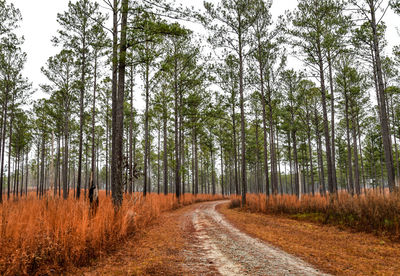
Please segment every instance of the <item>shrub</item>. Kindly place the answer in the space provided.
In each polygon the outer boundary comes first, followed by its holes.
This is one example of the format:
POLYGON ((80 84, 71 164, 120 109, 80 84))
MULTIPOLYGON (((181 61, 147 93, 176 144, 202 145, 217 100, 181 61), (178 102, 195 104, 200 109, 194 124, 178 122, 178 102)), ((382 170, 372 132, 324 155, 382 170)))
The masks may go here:
POLYGON ((238 198, 235 198, 231 199, 229 206, 230 209, 237 208, 241 206, 241 200, 238 198))

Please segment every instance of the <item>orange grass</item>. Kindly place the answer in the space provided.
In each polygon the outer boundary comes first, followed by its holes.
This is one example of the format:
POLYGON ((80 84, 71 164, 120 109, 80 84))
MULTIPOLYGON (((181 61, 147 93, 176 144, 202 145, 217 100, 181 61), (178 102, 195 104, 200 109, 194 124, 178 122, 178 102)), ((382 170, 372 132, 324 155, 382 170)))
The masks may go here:
POLYGON ((149 194, 144 201, 142 194, 136 193, 133 197, 126 194, 120 212, 115 213, 110 196, 106 197, 104 192, 99 192, 100 203, 96 215, 90 217, 89 210, 89 204, 85 199, 78 200, 71 198, 65 200, 57 198, 47 197, 40 200, 32 193, 26 198, 15 201, 5 201, 0 207, 0 274, 42 274, 62 271, 71 266, 80 266, 88 264, 97 257, 114 249, 126 239, 140 230, 144 229, 163 212, 196 202, 219 199, 223 196, 199 195, 195 196, 187 194, 178 202, 173 194, 166 195, 149 194))
MULTIPOLYGON (((339 193, 338 197, 326 197, 318 195, 313 196, 309 195, 303 195, 300 201, 296 196, 288 195, 282 195, 270 196, 267 202, 265 194, 248 194, 245 209, 254 212, 260 212, 272 214, 288 214, 297 219, 301 219, 349 227, 358 231, 372 232, 379 234, 387 235, 394 239, 400 239, 400 193, 392 193, 384 196, 370 191, 365 195, 353 197, 347 193, 343 192, 339 193)), ((241 197, 231 197, 231 207, 239 206, 241 197)))

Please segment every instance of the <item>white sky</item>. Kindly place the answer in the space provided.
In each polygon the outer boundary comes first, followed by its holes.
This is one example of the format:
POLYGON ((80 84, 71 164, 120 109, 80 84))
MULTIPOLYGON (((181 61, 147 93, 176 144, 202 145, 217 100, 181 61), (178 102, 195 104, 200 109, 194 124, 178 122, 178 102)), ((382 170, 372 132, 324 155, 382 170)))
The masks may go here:
MULTIPOLYGON (((46 83, 46 78, 41 74, 40 69, 45 63, 49 56, 55 55, 58 51, 52 44, 50 40, 56 33, 58 27, 56 19, 57 13, 61 13, 67 9, 68 0, 7 0, 14 3, 16 7, 20 9, 23 19, 19 33, 25 36, 25 41, 23 49, 28 55, 28 59, 24 71, 24 75, 33 83, 33 87, 39 90, 39 84, 46 83)), ((400 39, 396 29, 400 24, 400 17, 396 15, 390 10, 386 14, 384 21, 388 24, 388 29, 386 34, 389 44, 386 51, 390 51, 394 45, 400 44, 400 39)), ((297 0, 275 0, 272 7, 272 13, 274 18, 284 13, 285 10, 295 8, 297 0)), ((177 0, 184 5, 192 5, 196 8, 202 8, 203 4, 203 0, 191 0, 193 1, 177 0)), ((207 0, 213 2, 218 2, 218 0, 207 0)), ((42 97, 40 93, 35 97, 42 97)), ((103 1, 99 0, 100 4, 103 1)), ((201 29, 200 25, 198 28, 201 29)))

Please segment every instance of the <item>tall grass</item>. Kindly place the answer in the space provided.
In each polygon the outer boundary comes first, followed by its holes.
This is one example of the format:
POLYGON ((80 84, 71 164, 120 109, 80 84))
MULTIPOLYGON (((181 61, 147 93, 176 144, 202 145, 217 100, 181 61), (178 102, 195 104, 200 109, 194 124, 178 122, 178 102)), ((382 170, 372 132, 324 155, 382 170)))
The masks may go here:
MULTIPOLYGON (((305 195, 299 200, 296 196, 288 195, 283 195, 271 196, 266 201, 266 195, 262 194, 248 194, 245 208, 250 211, 267 213, 272 214, 288 214, 295 218, 316 221, 324 223, 347 226, 358 231, 373 232, 377 234, 389 235, 391 238, 400 240, 400 193, 397 192, 385 195, 379 194, 370 191, 363 195, 353 197, 344 191, 337 196, 327 197, 317 195, 313 196, 305 195)), ((240 197, 232 197, 230 206, 234 207, 240 204, 240 197)))
POLYGON ((145 227, 160 216, 162 212, 200 201, 213 200, 221 198, 221 196, 202 195, 193 196, 186 193, 179 204, 173 194, 165 195, 149 194, 144 201, 141 194, 137 193, 133 196, 125 195, 122 207, 118 213, 114 212, 111 199, 101 192, 99 196, 100 204, 95 215, 89 215, 89 203, 85 200, 76 200, 72 198, 65 200, 57 198, 47 197, 38 200, 33 193, 24 199, 5 201, 0 207, 0 274, 28 274, 54 272, 62 271, 68 267, 85 265, 103 253, 112 250, 124 240, 145 227))

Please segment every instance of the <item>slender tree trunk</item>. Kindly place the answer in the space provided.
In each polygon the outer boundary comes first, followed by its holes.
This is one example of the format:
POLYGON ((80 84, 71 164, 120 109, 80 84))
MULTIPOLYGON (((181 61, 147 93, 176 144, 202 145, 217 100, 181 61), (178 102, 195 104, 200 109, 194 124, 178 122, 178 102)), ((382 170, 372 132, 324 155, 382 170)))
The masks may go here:
POLYGON ((393 161, 391 143, 386 104, 386 98, 384 88, 384 84, 382 74, 382 68, 380 54, 378 35, 374 1, 369 1, 371 18, 370 23, 372 31, 373 41, 373 47, 377 77, 378 84, 379 100, 379 106, 381 117, 381 130, 384 149, 386 169, 389 188, 390 191, 393 191, 395 185, 393 161))
POLYGON ((318 163, 320 172, 320 193, 323 193, 321 194, 326 195, 325 177, 324 166, 323 158, 322 153, 322 144, 320 132, 319 127, 319 121, 318 116, 317 109, 315 106, 314 110, 315 128, 317 140, 317 141, 318 163))
MULTIPOLYGON (((92 128, 91 151, 91 172, 89 192, 89 199, 91 204, 95 203, 96 205, 98 202, 98 191, 97 193, 98 188, 96 184, 96 179, 95 175, 96 171, 96 148, 95 137, 96 133, 95 130, 96 108, 96 103, 97 81, 97 64, 98 60, 97 55, 97 49, 94 52, 94 70, 93 91, 92 114, 92 128)), ((79 176, 81 172, 79 165, 78 168, 78 186, 80 189, 80 180, 79 176)), ((86 188, 85 191, 86 194, 86 188)), ((81 164, 81 159, 80 162, 81 164)), ((86 170, 87 172, 87 167, 86 170)))
POLYGON ((157 194, 160 194, 160 179, 161 181, 160 172, 160 156, 161 138, 161 129, 159 125, 158 130, 158 139, 157 156, 157 194))
POLYGON ((14 197, 18 197, 19 183, 19 172, 20 158, 20 154, 18 149, 16 159, 16 170, 14 170, 14 197))
MULTIPOLYGON (((5 115, 4 114, 5 107, 6 101, 6 96, 4 96, 5 98, 2 105, 3 109, 1 110, 0 127, 0 157, 1 155, 2 157, 3 147, 3 132, 4 120, 3 120, 5 115)), ((0 204, 2 203, 3 191, 3 183, 2 179, 0 181, 0 204)), ((1 177, 2 178, 2 175, 0 175, 0 179, 1 177)), ((0 160, 0 164, 1 166, 1 162, 0 160)), ((0 158, 1 161, 1 157, 0 158)), ((1 172, 1 168, 0 170, 1 172)))
POLYGON ((41 195, 42 197, 44 194, 45 176, 45 135, 43 132, 41 140, 41 166, 40 177, 41 195))
POLYGON ((288 144, 288 150, 289 166, 290 180, 291 194, 294 194, 293 180, 292 171, 293 173, 292 164, 292 159, 291 140, 291 136, 290 131, 289 129, 287 136, 289 137, 287 138, 288 144))
POLYGON ((220 155, 221 177, 221 192, 223 196, 225 195, 224 182, 224 166, 223 157, 223 153, 222 140, 220 143, 220 153, 221 151, 220 155))
POLYGON ((197 195, 199 191, 199 173, 198 156, 198 149, 197 134, 195 129, 194 137, 194 141, 195 153, 194 151, 195 159, 195 195, 197 195))
MULTIPOLYGON (((144 166, 144 173, 143 192, 143 196, 146 196, 147 192, 148 183, 149 179, 148 179, 149 151, 149 98, 149 66, 148 61, 146 61, 145 76, 145 139, 144 166)), ((146 49, 148 47, 147 43, 146 45, 146 49)))
POLYGON ((106 142, 105 167, 105 172, 106 196, 108 195, 109 191, 109 121, 108 116, 109 112, 108 103, 108 98, 106 94, 107 99, 106 100, 106 113, 105 117, 106 123, 105 121, 106 127, 106 142))
POLYGON ((324 70, 320 41, 318 41, 318 45, 317 49, 318 53, 318 59, 320 75, 321 95, 321 100, 323 112, 323 121, 325 141, 326 153, 327 165, 328 181, 328 185, 330 196, 337 192, 333 184, 333 176, 332 167, 333 169, 332 160, 332 152, 331 141, 329 131, 329 125, 327 112, 326 95, 325 81, 324 70))
POLYGON ((64 147, 63 166, 63 198, 66 199, 68 198, 68 178, 69 150, 69 117, 67 113, 65 114, 64 123, 64 147))
POLYGON ((366 186, 365 175, 364 166, 362 150, 361 137, 361 130, 360 126, 359 117, 357 113, 357 120, 358 138, 359 150, 361 165, 362 185, 363 184, 364 191, 365 195, 367 193, 366 186))
MULTIPOLYGON (((175 57, 174 62, 174 77, 173 75, 174 81, 173 79, 174 87, 174 115, 175 135, 174 133, 175 139, 175 190, 176 196, 179 201, 181 193, 180 187, 181 185, 180 164, 180 160, 179 127, 178 120, 179 116, 178 93, 178 70, 177 57, 175 57)), ((174 52, 176 56, 177 53, 177 45, 174 45, 175 49, 174 52)))
POLYGON ((54 188, 54 194, 55 198, 57 196, 58 188, 59 173, 60 161, 60 136, 57 136, 57 148, 56 161, 54 169, 55 171, 54 188))
POLYGON ((271 184, 273 193, 275 196, 278 192, 278 183, 277 164, 277 160, 275 143, 274 138, 275 140, 275 127, 273 117, 272 97, 271 96, 272 92, 270 88, 269 79, 268 82, 268 90, 267 88, 269 113, 268 115, 269 119, 269 127, 270 131, 269 135, 270 139, 270 151, 271 161, 271 184))
POLYGON ((239 24, 238 40, 239 46, 239 85, 240 99, 241 121, 241 164, 242 194, 242 205, 244 206, 246 203, 247 184, 246 165, 247 165, 246 160, 246 145, 245 122, 244 99, 244 82, 243 84, 244 75, 243 60, 242 35, 240 27, 240 21, 239 24))
POLYGON ((164 194, 167 195, 168 193, 168 142, 167 123, 167 116, 168 116, 167 112, 168 112, 165 104, 164 102, 163 109, 163 180, 164 194))
POLYGON ((180 156, 179 161, 180 162, 181 186, 180 185, 181 194, 184 195, 185 193, 185 165, 184 156, 185 158, 184 141, 183 118, 183 114, 182 110, 183 104, 183 94, 181 89, 179 89, 179 94, 178 92, 179 98, 179 104, 178 102, 179 108, 178 107, 179 121, 178 123, 179 127, 179 131, 178 135, 179 143, 179 152, 180 156))
POLYGON ((236 92, 232 91, 232 121, 233 141, 233 145, 234 165, 234 172, 235 190, 237 195, 241 194, 240 193, 239 191, 238 176, 238 168, 237 151, 236 122, 235 103, 235 93, 236 92))
MULTIPOLYGON (((76 190, 76 198, 79 199, 81 191, 82 169, 82 163, 83 141, 83 130, 85 122, 84 111, 85 86, 86 78, 86 26, 84 25, 83 33, 81 34, 82 40, 82 46, 81 67, 80 100, 80 119, 79 138, 79 142, 78 165, 78 172, 76 190)), ((96 66, 98 64, 95 64, 95 68, 96 66)), ((94 62, 97 63, 97 61, 94 62)), ((95 70, 96 72, 96 67, 95 70)))
MULTIPOLYGON (((260 188, 259 169, 260 160, 259 143, 259 133, 258 114, 258 110, 256 109, 255 115, 256 126, 255 124, 256 129, 255 129, 256 147, 256 165, 255 180, 256 190, 258 194, 260 192, 260 188)), ((222 155, 222 150, 221 153, 222 155)), ((222 167, 221 168, 222 170, 222 167)))
POLYGON ((4 112, 2 118, 3 119, 2 124, 2 135, 1 142, 2 140, 1 151, 1 164, 0 183, 0 203, 4 202, 3 201, 3 192, 4 172, 4 160, 5 150, 6 130, 7 124, 8 104, 8 94, 9 96, 8 86, 6 86, 4 103, 3 108, 4 112))
POLYGON ((28 194, 28 183, 29 177, 28 179, 29 171, 29 151, 28 149, 26 156, 26 173, 25 188, 25 196, 29 195, 28 194))
POLYGON ((345 102, 345 110, 346 130, 347 151, 347 160, 349 172, 348 171, 349 177, 349 183, 350 191, 351 195, 354 195, 354 185, 353 178, 352 161, 352 157, 350 141, 350 130, 349 109, 349 103, 347 87, 345 82, 344 92, 345 102))
POLYGON ((11 111, 9 127, 9 137, 8 156, 8 170, 7 189, 7 199, 11 198, 10 197, 10 188, 11 170, 11 165, 10 167, 11 161, 12 140, 13 130, 14 111, 14 95, 13 93, 11 105, 12 103, 11 111))
POLYGON ((215 195, 216 193, 215 174, 215 170, 214 165, 215 165, 214 158, 214 152, 215 151, 211 150, 211 171, 212 187, 212 194, 215 195))
POLYGON ((311 125, 310 112, 308 107, 308 103, 306 102, 307 107, 306 111, 307 123, 307 132, 308 148, 310 164, 310 174, 312 190, 312 194, 314 197, 315 193, 314 172, 313 161, 312 149, 311 140, 311 125))
POLYGON ((332 62, 332 59, 330 49, 328 52, 328 58, 329 76, 330 90, 331 110, 331 124, 332 154, 332 180, 335 191, 336 190, 338 189, 337 182, 336 172, 335 149, 335 100, 333 84, 332 62))
POLYGON ((133 193, 133 180, 134 182, 133 175, 133 119, 134 121, 133 112, 133 94, 134 78, 133 65, 131 65, 130 72, 130 112, 129 133, 129 193, 133 193))
POLYGON ((295 179, 295 189, 297 197, 300 197, 300 189, 299 174, 298 161, 297 146, 297 142, 296 131, 294 130, 292 130, 293 148, 294 161, 295 179))
MULTIPOLYGON (((121 5, 121 33, 119 58, 118 67, 118 88, 113 86, 113 122, 112 133, 113 141, 112 156, 113 154, 112 163, 112 189, 113 203, 117 211, 121 207, 123 198, 122 168, 123 168, 123 122, 123 110, 125 82, 126 61, 127 35, 128 0, 122 0, 121 5)), ((114 9, 114 16, 117 17, 118 13, 117 6, 117 0, 113 0, 115 4, 114 9)), ((113 58, 116 59, 116 46, 117 40, 115 39, 113 43, 115 43, 113 51, 113 58)), ((117 18, 114 18, 114 27, 115 36, 116 36, 117 28, 117 18)), ((116 61, 112 68, 116 71, 116 61)), ((116 78, 116 73, 113 74, 113 84, 114 82, 114 75, 116 78)))
POLYGON ((279 187, 281 195, 283 195, 283 191, 281 175, 280 155, 279 150, 279 137, 278 128, 276 131, 276 149, 277 163, 278 169, 277 174, 279 183, 279 187))
POLYGON ((40 140, 38 137, 37 146, 37 151, 36 161, 37 165, 36 172, 36 196, 40 198, 40 196, 41 196, 39 192, 40 186, 40 140))
POLYGON ((22 155, 21 172, 21 180, 20 197, 24 196, 23 195, 24 179, 25 168, 24 167, 25 156, 25 152, 23 149, 22 155))

